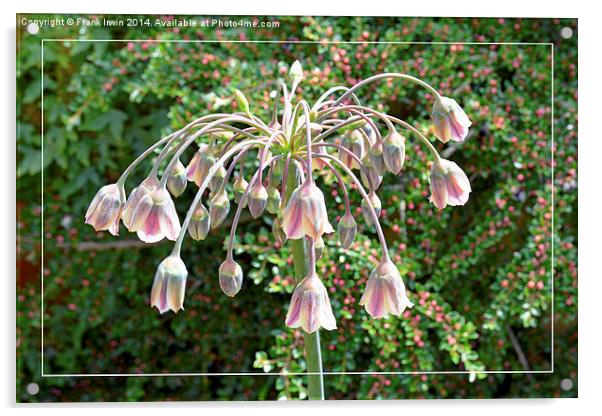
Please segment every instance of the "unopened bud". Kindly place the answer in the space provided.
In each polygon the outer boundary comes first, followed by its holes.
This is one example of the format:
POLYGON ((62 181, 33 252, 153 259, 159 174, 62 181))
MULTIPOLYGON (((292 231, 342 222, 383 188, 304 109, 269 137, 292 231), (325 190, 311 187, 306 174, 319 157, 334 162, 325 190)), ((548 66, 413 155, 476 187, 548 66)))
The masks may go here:
POLYGON ((235 98, 237 105, 241 112, 243 112, 249 115, 251 114, 248 101, 246 97, 239 89, 235 90, 235 98))
POLYGON ((224 221, 228 214, 230 209, 230 203, 227 194, 225 190, 221 192, 212 196, 210 200, 209 205, 210 220, 211 228, 214 229, 220 225, 224 221))
POLYGON ((374 191, 378 189, 382 181, 382 176, 378 174, 377 170, 374 167, 372 162, 370 158, 366 158, 364 163, 365 169, 360 169, 360 175, 364 186, 370 190, 374 190, 374 191))
POLYGON ((215 191, 219 189, 227 173, 226 169, 225 169, 222 164, 210 180, 209 184, 209 188, 211 191, 215 191))
POLYGON ((210 215, 208 211, 203 204, 199 202, 192 216, 189 224, 187 229, 189 234, 194 240, 199 241, 205 239, 210 229, 210 215))
POLYGON ((248 186, 248 182, 242 176, 238 176, 238 177, 235 181, 232 186, 233 187, 234 199, 236 203, 240 203, 242 197, 248 186))
POLYGON ((292 81, 298 83, 302 81, 304 77, 303 70, 301 64, 297 59, 291 66, 290 70, 289 71, 289 76, 291 80, 292 81))
POLYGON ((249 194, 249 199, 248 204, 251 214, 255 219, 259 217, 264 211, 267 203, 268 195, 266 188, 264 187, 262 183, 256 183, 251 190, 249 194))
POLYGON ((231 259, 228 259, 222 263, 219 269, 219 281, 220 287, 225 294, 230 297, 234 297, 240 290, 242 286, 243 274, 241 267, 238 263, 231 259))
POLYGON ((179 159, 169 174, 167 181, 167 187, 173 196, 176 197, 180 196, 184 191, 187 185, 187 178, 186 169, 182 162, 179 159))
POLYGON ((352 244, 354 242, 357 231, 357 224, 354 218, 350 213, 344 214, 339 221, 337 229, 339 236, 339 240, 343 248, 348 249, 352 244))
POLYGON ((378 174, 381 175, 385 172, 386 166, 384 161, 383 150, 383 145, 381 141, 376 141, 370 148, 368 152, 371 161, 373 166, 378 174))
MULTIPOLYGON (((362 160, 365 155, 364 139, 361 133, 357 130, 353 130, 345 134, 345 136, 342 141, 341 145, 345 148, 353 153, 358 159, 362 160)), ((357 161, 347 152, 339 150, 338 155, 340 160, 348 167, 352 169, 359 169, 359 165, 357 161)))
POLYGON ((278 213, 280 209, 281 198, 279 190, 274 186, 270 185, 267 190, 268 196, 266 208, 269 213, 274 215, 278 213))
POLYGON ((393 130, 383 139, 383 156, 385 164, 388 170, 394 174, 398 174, 404 164, 405 154, 405 139, 397 131, 393 130))
MULTIPOLYGON (((232 185, 232 190, 234 193, 234 200, 238 205, 249 185, 249 183, 242 176, 238 176, 232 185)), ((245 204, 246 206, 246 202, 245 200, 245 204)))
POLYGON ((380 216, 381 208, 381 201, 373 190, 368 195, 369 202, 366 199, 362 199, 361 206, 364 219, 367 225, 372 226, 376 226, 375 220, 378 221, 378 217, 380 216), (370 203, 374 209, 377 218, 375 219, 373 217, 370 210, 369 203, 370 203))

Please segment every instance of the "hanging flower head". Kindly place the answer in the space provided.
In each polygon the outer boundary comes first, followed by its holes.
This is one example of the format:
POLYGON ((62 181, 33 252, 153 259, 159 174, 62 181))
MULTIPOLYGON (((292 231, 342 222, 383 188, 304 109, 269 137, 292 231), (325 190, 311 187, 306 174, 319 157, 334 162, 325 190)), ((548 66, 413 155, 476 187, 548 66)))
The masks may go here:
POLYGON ((200 117, 151 146, 128 167, 116 184, 103 187, 94 198, 84 219, 95 228, 117 234, 119 220, 143 241, 150 243, 165 239, 176 240, 171 254, 159 264, 151 290, 151 304, 163 312, 170 309, 176 312, 183 308, 187 270, 179 255, 186 233, 197 241, 205 239, 210 229, 222 228, 230 211, 230 179, 236 208, 230 227, 226 258, 211 284, 218 284, 227 296, 233 297, 242 290, 243 269, 233 258, 236 230, 243 211, 248 210, 253 219, 268 216, 275 242, 281 245, 291 244, 303 251, 302 264, 307 267, 293 293, 285 322, 287 326, 311 333, 321 328, 334 331, 336 324, 329 296, 337 297, 336 290, 330 293, 317 273, 316 260, 329 254, 324 241, 334 230, 329 220, 323 188, 334 183, 338 189, 327 193, 341 199, 346 210, 337 223, 338 239, 343 249, 351 248, 358 232, 358 224, 352 213, 359 212, 351 206, 350 191, 361 195, 361 212, 367 229, 373 229, 380 243, 380 262, 370 275, 360 303, 371 317, 398 316, 411 305, 401 275, 390 259, 386 241, 380 224, 381 202, 377 194, 385 173, 398 174, 403 168, 406 152, 406 140, 417 140, 425 146, 434 160, 430 175, 431 200, 439 210, 448 205, 464 205, 472 189, 467 177, 455 163, 441 158, 429 139, 410 123, 361 104, 357 91, 368 84, 386 78, 407 80, 426 88, 435 99, 432 115, 436 136, 443 142, 465 140, 471 123, 464 112, 453 99, 441 96, 435 89, 423 81, 405 74, 387 73, 368 78, 349 88, 339 87, 327 91, 311 105, 303 99, 294 102, 298 85, 303 81, 304 72, 299 62, 294 62, 290 72, 290 87, 283 82, 278 86, 270 120, 263 120, 254 113, 254 104, 242 91, 236 90, 232 99, 236 111, 229 114, 211 114, 200 117), (132 190, 126 202, 124 184, 132 169, 160 149, 148 178, 132 190), (198 188, 181 226, 170 192, 176 197, 182 194, 186 186, 186 179, 194 182, 198 188), (252 166, 255 172, 245 176, 244 169, 252 166), (189 160, 186 170, 180 160, 189 160), (325 180, 315 181, 321 175, 325 180))

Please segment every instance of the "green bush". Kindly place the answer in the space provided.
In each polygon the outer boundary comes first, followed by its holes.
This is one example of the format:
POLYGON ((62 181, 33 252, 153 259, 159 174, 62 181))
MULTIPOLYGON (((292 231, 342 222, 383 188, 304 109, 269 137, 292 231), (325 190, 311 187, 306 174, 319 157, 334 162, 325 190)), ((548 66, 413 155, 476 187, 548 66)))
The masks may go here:
MULTIPOLYGON (((205 242, 185 241, 183 257, 190 271, 185 313, 160 315, 147 304, 155 267, 171 248, 167 242, 145 247, 123 230, 119 239, 82 224, 85 210, 98 187, 114 181, 133 158, 161 137, 200 115, 230 109, 230 97, 236 87, 246 94, 255 113, 267 119, 274 83, 296 58, 310 71, 303 85, 303 96, 311 102, 332 85, 348 85, 377 72, 403 72, 419 76, 460 102, 474 124, 467 142, 439 149, 462 167, 471 179, 473 193, 467 206, 437 211, 428 201, 427 155, 418 144, 408 144, 405 168, 398 177, 387 176, 379 192, 385 212, 383 223, 394 262, 399 266, 416 306, 397 319, 371 320, 357 303, 371 266, 375 235, 366 229, 349 251, 328 240, 318 267, 329 289, 339 329, 322 333, 324 369, 331 372, 474 372, 455 374, 338 374, 325 376, 327 398, 461 398, 577 396, 577 364, 577 40, 560 37, 562 27, 576 28, 576 20, 512 19, 282 17, 279 29, 137 28, 58 28, 34 36, 19 28, 17 44, 18 211, 17 394, 18 401, 251 400, 306 397, 304 376, 278 376, 278 372, 304 372, 302 334, 283 325, 293 285, 289 248, 274 247, 269 218, 241 224, 236 254, 247 276, 243 289, 233 300, 222 295, 216 280, 226 229, 215 230, 205 242), (229 373, 260 373, 260 375, 89 377, 85 374, 130 373, 229 373), (44 278, 43 374, 81 374, 73 377, 41 377, 41 274, 44 278), (38 396, 27 395, 25 386, 34 381, 42 387, 38 396), (279 43, 227 42, 223 40, 275 40, 279 43), (569 378, 575 387, 562 391, 559 381, 569 378), (41 114, 42 53, 43 57, 43 126, 41 114), (552 179, 552 128, 555 146, 552 179), (116 39, 112 42, 90 42, 94 39, 116 39), (519 42, 523 44, 493 44, 489 42, 519 42), (217 39, 221 42, 182 42, 217 39)), ((402 82, 380 83, 358 92, 362 99, 429 132, 429 105, 424 92, 402 82)), ((332 220, 343 211, 342 199, 335 193, 326 196, 332 220)), ((191 186, 176 204, 182 215, 193 195, 191 186)), ((126 185, 129 190, 145 177, 145 170, 139 167, 126 185)))

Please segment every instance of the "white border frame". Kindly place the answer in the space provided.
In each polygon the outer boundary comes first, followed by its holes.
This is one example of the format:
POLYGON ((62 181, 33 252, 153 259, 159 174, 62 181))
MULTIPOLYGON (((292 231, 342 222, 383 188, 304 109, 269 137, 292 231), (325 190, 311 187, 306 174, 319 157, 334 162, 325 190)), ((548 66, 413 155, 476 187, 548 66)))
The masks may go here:
POLYGON ((167 40, 147 39, 91 39, 41 38, 41 188, 41 297, 41 363, 41 377, 55 378, 66 377, 173 377, 206 376, 277 376, 342 375, 419 375, 478 374, 554 374, 554 273, 554 179, 555 151, 554 128, 554 43, 548 42, 442 42, 376 41, 327 41, 326 44, 407 44, 430 45, 513 45, 532 46, 541 45, 550 46, 551 66, 551 96, 550 100, 551 112, 551 228, 551 264, 550 268, 551 312, 550 322, 551 328, 551 351, 550 355, 551 369, 545 370, 516 370, 448 371, 408 371, 404 372, 374 371, 356 371, 350 372, 340 371, 268 373, 264 372, 192 373, 90 373, 48 374, 44 372, 44 226, 44 78, 44 42, 106 42, 115 43, 119 42, 152 43, 266 43, 323 44, 323 41, 298 41, 288 40, 284 41, 266 40, 181 40, 171 39, 167 40))

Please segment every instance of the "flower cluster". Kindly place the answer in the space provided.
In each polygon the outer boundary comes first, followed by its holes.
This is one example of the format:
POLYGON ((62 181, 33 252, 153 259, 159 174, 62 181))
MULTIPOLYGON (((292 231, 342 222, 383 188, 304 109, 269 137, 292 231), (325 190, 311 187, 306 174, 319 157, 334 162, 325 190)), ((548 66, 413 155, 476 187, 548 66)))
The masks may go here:
POLYGON ((179 254, 186 233, 197 241, 205 239, 210 230, 220 226, 227 219, 231 206, 231 193, 226 186, 232 177, 231 192, 237 207, 231 224, 226 257, 218 271, 220 288, 229 297, 235 296, 243 286, 243 270, 233 257, 233 242, 242 210, 248 209, 253 219, 269 213, 273 216, 273 237, 283 244, 288 240, 300 240, 309 261, 307 273, 295 288, 286 318, 286 325, 312 333, 321 327, 330 331, 337 327, 326 287, 316 272, 316 259, 320 257, 326 236, 336 232, 329 220, 323 193, 315 181, 317 175, 333 175, 345 201, 345 210, 337 225, 336 235, 342 247, 350 248, 357 234, 357 223, 350 206, 349 191, 354 189, 362 195, 362 214, 367 225, 374 228, 381 245, 381 258, 370 275, 360 303, 373 318, 381 318, 389 314, 398 316, 413 305, 406 293, 402 277, 390 258, 379 219, 381 203, 376 193, 385 173, 400 174, 406 155, 406 135, 424 144, 433 156, 430 178, 431 200, 437 209, 466 204, 471 188, 467 176, 454 162, 441 158, 432 143, 417 129, 405 121, 362 105, 355 92, 367 84, 389 78, 406 80, 427 89, 434 98, 432 117, 436 137, 442 142, 466 140, 471 122, 455 100, 441 96, 431 85, 409 75, 393 73, 380 74, 366 79, 350 87, 336 87, 327 91, 311 106, 303 99, 293 104, 293 97, 305 75, 298 60, 290 67, 290 84, 279 82, 271 120, 266 122, 255 116, 246 97, 238 89, 233 96, 238 111, 228 114, 205 115, 157 142, 144 152, 127 168, 118 181, 99 190, 86 213, 85 221, 96 229, 118 234, 120 221, 144 242, 151 243, 166 238, 175 242, 172 252, 158 267, 152 287, 150 303, 162 313, 182 310, 188 271, 179 254), (134 168, 161 148, 146 179, 126 197, 125 181, 134 168), (173 200, 185 192, 189 181, 196 185, 196 194, 181 225, 173 200), (245 175, 245 158, 256 157, 258 168, 250 175, 245 175), (181 160, 189 148, 196 148, 186 167, 181 160))

